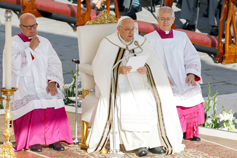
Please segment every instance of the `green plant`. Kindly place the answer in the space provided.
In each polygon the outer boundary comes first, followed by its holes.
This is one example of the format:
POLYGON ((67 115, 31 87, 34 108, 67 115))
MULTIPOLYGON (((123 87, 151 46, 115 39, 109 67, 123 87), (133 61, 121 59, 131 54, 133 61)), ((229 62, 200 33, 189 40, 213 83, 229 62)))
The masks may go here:
MULTIPOLYGON (((74 74, 73 70, 71 71, 72 77, 72 82, 69 84, 65 84, 63 88, 64 98, 64 103, 67 105, 73 103, 74 105, 75 101, 70 100, 69 97, 75 97, 76 95, 76 73, 74 74)), ((79 85, 81 81, 80 76, 79 69, 78 72, 78 83, 77 87, 79 85)), ((80 89, 78 89, 78 95, 82 95, 82 90, 80 89)))
POLYGON ((0 102, 0 109, 3 109, 3 106, 0 102))
POLYGON ((225 111, 224 106, 222 106, 222 113, 218 115, 216 115, 217 107, 216 109, 217 101, 217 96, 218 94, 217 90, 214 96, 212 96, 210 84, 208 82, 208 87, 209 91, 208 96, 208 101, 204 103, 205 117, 205 122, 202 126, 210 128, 225 130, 230 131, 237 132, 237 129, 235 129, 236 121, 234 115, 233 117, 232 108, 227 114, 225 111))
POLYGON ((209 91, 208 96, 208 100, 209 101, 205 102, 204 106, 205 114, 205 120, 204 127, 215 128, 219 128, 219 117, 216 116, 217 107, 216 109, 217 102, 217 98, 218 92, 216 91, 214 96, 212 96, 211 90, 210 83, 208 83, 208 87, 209 91))
POLYGON ((237 123, 234 116, 233 117, 232 109, 228 112, 230 113, 226 113, 223 105, 222 107, 223 111, 222 114, 219 114, 220 122, 220 127, 219 129, 230 131, 237 132, 237 129, 235 129, 235 124, 237 123))

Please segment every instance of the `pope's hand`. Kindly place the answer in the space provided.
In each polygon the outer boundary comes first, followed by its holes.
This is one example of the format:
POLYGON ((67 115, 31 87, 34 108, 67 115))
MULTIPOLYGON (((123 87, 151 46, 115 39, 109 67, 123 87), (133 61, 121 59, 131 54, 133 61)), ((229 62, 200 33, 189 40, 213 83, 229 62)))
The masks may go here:
POLYGON ((186 83, 188 83, 188 86, 193 85, 191 86, 196 86, 197 85, 195 80, 195 76, 193 74, 189 74, 186 79, 186 83))
POLYGON ((168 80, 169 80, 171 86, 174 86, 174 84, 168 76, 168 80))
POLYGON ((40 42, 38 37, 36 35, 39 33, 37 32, 36 32, 32 39, 30 43, 30 46, 29 47, 33 50, 35 50, 38 46, 40 42))
POLYGON ((141 74, 146 74, 147 70, 148 69, 144 66, 142 67, 141 67, 138 69, 136 70, 141 74))
POLYGON ((56 87, 56 83, 54 82, 50 82, 47 87, 46 90, 47 90, 47 94, 50 93, 51 93, 52 96, 55 96, 58 92, 57 88, 56 87))
POLYGON ((132 67, 130 66, 121 66, 119 69, 119 74, 124 74, 124 75, 129 73, 131 71, 132 67))

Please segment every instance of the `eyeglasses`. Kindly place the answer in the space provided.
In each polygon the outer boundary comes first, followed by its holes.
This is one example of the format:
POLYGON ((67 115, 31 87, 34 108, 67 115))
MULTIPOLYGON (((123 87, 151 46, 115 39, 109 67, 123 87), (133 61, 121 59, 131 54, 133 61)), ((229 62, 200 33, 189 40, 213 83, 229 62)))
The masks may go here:
POLYGON ((158 18, 162 21, 166 21, 165 20, 169 22, 173 20, 173 18, 166 18, 168 19, 162 18, 158 18))
POLYGON ((128 33, 133 32, 134 32, 134 30, 138 29, 134 27, 135 28, 129 29, 124 29, 121 25, 120 27, 128 33))
POLYGON ((33 27, 34 29, 37 28, 38 24, 37 23, 33 25, 28 25, 28 26, 21 24, 23 26, 29 30, 31 30, 33 27))

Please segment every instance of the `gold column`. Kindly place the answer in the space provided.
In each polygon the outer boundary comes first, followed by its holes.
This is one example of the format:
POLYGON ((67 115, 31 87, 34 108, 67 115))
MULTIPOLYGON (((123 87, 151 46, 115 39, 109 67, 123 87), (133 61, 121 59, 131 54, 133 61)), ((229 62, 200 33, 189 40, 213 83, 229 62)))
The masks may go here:
POLYGON ((6 103, 5 116, 6 126, 7 127, 3 128, 3 134, 6 140, 2 146, 0 148, 0 158, 16 158, 13 147, 12 142, 11 144, 10 140, 13 134, 13 130, 10 126, 10 122, 12 119, 11 111, 10 106, 10 96, 14 95, 14 92, 17 91, 17 88, 12 87, 11 89, 7 89, 4 87, 5 88, 1 88, 0 90, 5 97, 6 95, 6 103))

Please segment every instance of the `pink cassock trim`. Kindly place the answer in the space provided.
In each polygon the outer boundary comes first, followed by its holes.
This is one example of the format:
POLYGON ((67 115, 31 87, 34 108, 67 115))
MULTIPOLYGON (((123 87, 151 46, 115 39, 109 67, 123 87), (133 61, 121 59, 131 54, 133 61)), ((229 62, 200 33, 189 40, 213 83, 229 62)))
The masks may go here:
POLYGON ((159 28, 156 30, 162 39, 169 38, 173 38, 173 31, 172 28, 168 34, 164 33, 166 32, 164 31, 159 28))
POLYGON ((20 34, 16 34, 22 39, 23 42, 30 42, 32 40, 30 39, 21 32, 20 34))
POLYGON ((52 108, 42 109, 36 109, 13 121, 14 130, 16 143, 15 151, 18 151, 24 149, 29 149, 30 146, 35 144, 48 145, 59 141, 63 141, 69 144, 73 143, 70 127, 66 112, 64 107, 62 108, 56 109, 52 108))
POLYGON ((185 132, 186 132, 186 139, 193 138, 193 136, 199 137, 198 125, 203 124, 205 121, 204 104, 202 103, 192 107, 187 107, 177 106, 177 109, 181 125, 182 131, 185 132))

